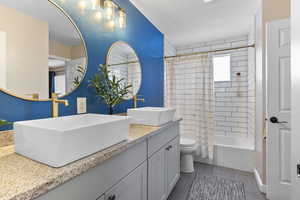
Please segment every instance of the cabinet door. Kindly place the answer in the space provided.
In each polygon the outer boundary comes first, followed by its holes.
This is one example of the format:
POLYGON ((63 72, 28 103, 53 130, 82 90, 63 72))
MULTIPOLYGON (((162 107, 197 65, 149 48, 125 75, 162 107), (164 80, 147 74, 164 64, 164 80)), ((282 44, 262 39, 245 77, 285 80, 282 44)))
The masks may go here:
POLYGON ((130 174, 126 177, 119 183, 115 186, 108 192, 105 195, 105 200, 147 200, 147 164, 146 162, 137 168, 130 174))
POLYGON ((96 200, 104 200, 104 195, 103 195, 96 200))
POLYGON ((166 155, 165 153, 166 165, 166 173, 167 195, 169 195, 176 184, 180 176, 180 146, 179 137, 177 137, 177 138, 168 143, 165 149, 166 155))
POLYGON ((151 156, 148 161, 148 200, 164 200, 167 198, 166 191, 165 170, 165 148, 162 148, 151 156))

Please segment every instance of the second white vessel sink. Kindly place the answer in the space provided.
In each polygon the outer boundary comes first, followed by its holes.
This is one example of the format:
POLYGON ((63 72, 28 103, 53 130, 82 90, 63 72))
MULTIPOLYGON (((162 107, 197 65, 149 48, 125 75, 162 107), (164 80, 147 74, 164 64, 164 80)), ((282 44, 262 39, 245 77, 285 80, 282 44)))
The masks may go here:
POLYGON ((131 117, 132 117, 132 123, 139 124, 155 126, 160 126, 169 122, 173 120, 174 118, 176 109, 172 108, 156 107, 141 107, 143 108, 128 109, 127 111, 127 115, 131 117))
POLYGON ((87 114, 83 115, 79 115, 55 118, 18 122, 14 123, 15 138, 15 152, 29 158, 53 167, 61 167, 65 165, 97 152, 128 139, 130 121, 130 117, 92 114, 87 114))

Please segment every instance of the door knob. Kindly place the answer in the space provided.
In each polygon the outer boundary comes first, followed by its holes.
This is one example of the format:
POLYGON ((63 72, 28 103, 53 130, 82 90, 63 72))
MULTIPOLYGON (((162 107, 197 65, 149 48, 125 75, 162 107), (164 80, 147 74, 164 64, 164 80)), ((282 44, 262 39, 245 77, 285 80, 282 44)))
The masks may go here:
POLYGON ((271 117, 270 120, 271 123, 275 123, 280 124, 288 123, 289 122, 283 121, 279 121, 277 117, 271 117))

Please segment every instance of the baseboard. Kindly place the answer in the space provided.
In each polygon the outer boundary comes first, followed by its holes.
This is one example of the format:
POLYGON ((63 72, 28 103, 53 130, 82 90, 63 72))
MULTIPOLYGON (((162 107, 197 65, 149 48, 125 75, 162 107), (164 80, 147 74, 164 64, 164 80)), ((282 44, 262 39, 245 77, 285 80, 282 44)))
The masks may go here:
POLYGON ((254 169, 254 173, 256 182, 258 187, 260 191, 261 192, 265 194, 266 194, 267 189, 267 185, 263 184, 262 180, 258 171, 256 170, 258 169, 254 169))

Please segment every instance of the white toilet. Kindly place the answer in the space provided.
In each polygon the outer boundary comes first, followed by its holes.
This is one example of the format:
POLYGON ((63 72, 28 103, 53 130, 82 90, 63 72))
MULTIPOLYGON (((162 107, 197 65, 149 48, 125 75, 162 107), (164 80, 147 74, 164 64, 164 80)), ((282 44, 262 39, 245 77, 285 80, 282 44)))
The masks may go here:
POLYGON ((194 171, 194 161, 193 156, 196 151, 197 147, 196 141, 191 139, 186 139, 188 138, 181 137, 180 142, 180 149, 181 165, 180 163, 182 173, 193 173, 194 171))

